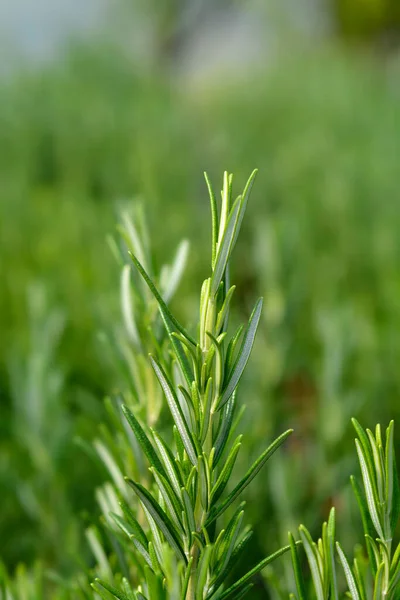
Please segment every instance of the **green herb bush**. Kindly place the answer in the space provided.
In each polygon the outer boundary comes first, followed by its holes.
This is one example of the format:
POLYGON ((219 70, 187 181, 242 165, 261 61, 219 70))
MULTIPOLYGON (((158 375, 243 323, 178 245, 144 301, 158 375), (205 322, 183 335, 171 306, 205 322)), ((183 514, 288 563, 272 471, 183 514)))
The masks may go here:
MULTIPOLYGON (((20 559, 32 566, 35 556, 70 579, 93 552, 93 535, 82 541, 83 522, 100 537, 107 557, 113 547, 97 518, 103 511, 92 490, 110 477, 103 465, 97 469, 72 440, 77 437, 85 447, 93 437, 109 449, 102 426, 113 416, 108 402, 103 406, 101 397, 120 388, 131 411, 135 404, 125 363, 129 358, 112 333, 119 317, 118 272, 104 239, 115 217, 112 201, 141 191, 148 211, 154 254, 146 269, 158 283, 157 257, 165 254, 172 259, 171 245, 186 234, 198 249, 205 243, 207 210, 200 175, 205 163, 216 174, 228 163, 241 178, 256 163, 260 168, 259 181, 238 244, 233 272, 237 287, 230 317, 236 326, 251 312, 252 299, 262 294, 265 298, 253 355, 240 387, 248 408, 242 420, 244 430, 251 426, 251 434, 237 459, 237 471, 243 473, 268 440, 289 427, 297 430, 259 478, 247 489, 247 516, 256 525, 251 546, 242 560, 251 566, 287 542, 287 531, 304 522, 315 540, 332 504, 336 506, 340 541, 350 557, 355 539, 361 539, 348 480, 355 467, 349 423, 353 414, 363 423, 398 419, 398 261, 399 257, 397 200, 398 110, 396 82, 364 61, 336 52, 253 77, 245 85, 209 82, 200 89, 142 80, 121 57, 79 50, 62 65, 45 68, 41 74, 2 85, 0 107, 2 151, 0 158, 2 189, 0 251, 4 269, 0 296, 2 428, 0 478, 3 512, 0 527, 4 558, 11 573, 20 559), (44 379, 62 377, 56 403, 49 395, 49 406, 58 407, 42 431, 49 432, 53 421, 65 427, 62 448, 51 466, 26 460, 29 444, 18 431, 29 431, 32 421, 22 412, 25 402, 12 381, 27 378, 29 357, 46 353, 44 348, 31 348, 29 330, 43 327, 40 316, 27 312, 26 283, 33 275, 46 290, 49 315, 60 310, 66 319, 50 348, 44 379), (16 491, 21 477, 39 503, 36 514, 44 520, 52 505, 46 490, 51 489, 59 511, 55 528, 46 529, 16 491), (68 549, 81 564, 67 558, 59 539, 69 539, 68 549), (167 232, 161 215, 176 215, 167 232), (107 334, 98 340, 99 328, 107 334)), ((172 301, 171 309, 192 328, 197 299, 193 291, 207 268, 205 254, 193 251, 179 297, 172 301)), ((294 590, 290 562, 283 559, 263 571, 270 595, 275 594, 271 583, 276 576, 288 590, 294 590)), ((171 419, 165 409, 150 423, 141 407, 139 419, 168 433, 171 419)), ((106 580, 108 568, 98 571, 100 553, 91 566, 106 580)), ((251 593, 267 594, 261 578, 251 593)), ((122 463, 120 472, 136 475, 122 463)), ((51 387, 42 382, 43 398, 51 387)), ((93 575, 87 572, 85 590, 93 575)), ((116 421, 106 427, 113 433, 116 421)))

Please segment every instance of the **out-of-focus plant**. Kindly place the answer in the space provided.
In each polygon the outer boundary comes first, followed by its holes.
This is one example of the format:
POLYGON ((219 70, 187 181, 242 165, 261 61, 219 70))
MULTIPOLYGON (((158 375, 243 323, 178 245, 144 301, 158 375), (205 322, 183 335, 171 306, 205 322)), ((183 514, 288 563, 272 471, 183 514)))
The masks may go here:
POLYGON ((13 535, 3 537, 2 556, 18 556, 21 546, 27 554, 34 549, 45 561, 50 559, 60 566, 71 560, 58 541, 63 539, 71 554, 77 550, 80 538, 78 521, 74 516, 67 479, 63 475, 63 467, 71 438, 72 426, 70 415, 63 397, 65 386, 65 373, 57 357, 60 342, 65 326, 65 313, 59 308, 52 306, 45 288, 41 283, 28 287, 27 297, 29 330, 28 345, 25 354, 15 345, 9 349, 9 377, 12 401, 8 423, 10 428, 3 441, 4 457, 8 455, 8 460, 1 473, 1 481, 3 489, 3 516, 14 522, 13 535), (15 503, 19 506, 21 517, 14 521, 15 503), (12 439, 13 445, 8 445, 8 439, 12 439))

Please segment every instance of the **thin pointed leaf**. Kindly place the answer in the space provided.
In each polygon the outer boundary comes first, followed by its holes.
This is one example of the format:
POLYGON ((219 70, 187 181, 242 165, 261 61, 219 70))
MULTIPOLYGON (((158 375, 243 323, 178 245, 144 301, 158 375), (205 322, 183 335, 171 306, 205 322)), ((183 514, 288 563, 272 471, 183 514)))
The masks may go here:
POLYGON ((241 196, 241 207, 238 221, 236 229, 235 237, 233 245, 237 244, 236 243, 237 237, 240 231, 242 222, 247 206, 248 201, 255 179, 259 169, 254 169, 249 178, 246 184, 242 195, 241 196))
POLYGON ((221 398, 218 408, 221 408, 228 400, 237 386, 248 361, 253 346, 258 325, 261 315, 263 301, 261 297, 257 302, 249 320, 239 353, 231 374, 228 381, 221 398))
POLYGON ((185 512, 187 519, 188 524, 191 534, 196 531, 196 526, 193 506, 188 493, 186 489, 183 487, 181 491, 182 495, 184 504, 185 512))
POLYGON ((253 464, 242 479, 221 505, 213 510, 207 520, 206 525, 210 524, 224 512, 228 507, 242 492, 258 473, 272 455, 294 430, 288 430, 280 435, 261 455, 253 464))
POLYGON ((304 526, 300 526, 299 531, 300 535, 307 558, 310 569, 315 591, 316 592, 317 600, 324 600, 324 586, 323 575, 321 570, 321 566, 319 561, 318 550, 308 531, 304 526))
POLYGON ((361 600, 357 584, 352 571, 345 555, 339 543, 340 542, 336 542, 336 546, 339 556, 341 562, 344 570, 347 583, 353 600, 361 600))
POLYGON ((377 533, 381 540, 385 538, 381 525, 377 507, 378 500, 376 497, 373 484, 371 480, 367 465, 367 461, 360 443, 356 438, 356 446, 360 464, 368 507, 371 518, 377 533))
POLYGON ((208 545, 202 550, 199 561, 199 563, 196 570, 197 578, 195 597, 196 600, 203 600, 204 596, 204 592, 206 588, 206 585, 211 554, 212 546, 208 545))
POLYGON ((220 418, 220 425, 215 443, 215 447, 214 466, 216 466, 220 459, 224 451, 231 429, 233 420, 233 416, 236 402, 236 391, 235 391, 224 407, 223 411, 220 418))
POLYGON ((331 587, 331 600, 339 600, 339 595, 335 562, 335 537, 336 533, 335 514, 335 510, 333 506, 328 519, 327 534, 328 558, 331 587))
POLYGON ((134 310, 132 298, 131 281, 130 279, 131 275, 131 270, 130 265, 124 265, 121 274, 121 307, 126 329, 131 340, 137 348, 141 348, 141 343, 134 315, 134 310))
MULTIPOLYGON (((188 385, 190 385, 193 379, 193 372, 189 361, 182 347, 183 341, 178 337, 180 334, 174 331, 170 321, 165 314, 161 313, 161 316, 164 323, 165 328, 169 336, 170 340, 175 352, 175 355, 178 361, 184 376, 188 385)), ((191 343, 186 340, 188 345, 191 343)), ((186 339, 182 336, 183 340, 186 339)))
POLYGON ((133 262, 135 266, 141 275, 151 291, 158 303, 160 310, 163 316, 170 320, 177 330, 181 332, 192 344, 196 345, 196 342, 194 340, 172 314, 163 299, 150 277, 148 275, 144 268, 135 255, 131 253, 130 255, 133 262))
POLYGON ((165 503, 165 505, 168 510, 170 516, 178 531, 182 535, 184 535, 184 530, 181 521, 180 516, 184 507, 176 495, 167 479, 154 468, 150 468, 151 472, 152 472, 165 503))
POLYGON ((223 328, 226 321, 226 317, 229 311, 230 303, 235 290, 237 286, 232 286, 227 293, 225 298, 221 309, 218 314, 215 329, 217 337, 223 328))
POLYGON ((183 483, 178 469, 172 453, 168 447, 156 431, 152 430, 152 434, 161 458, 161 459, 169 480, 176 493, 179 497, 180 490, 183 483))
POLYGON ((229 215, 223 235, 219 245, 214 268, 211 280, 210 293, 211 297, 215 297, 222 279, 231 254, 233 249, 233 244, 241 206, 239 197, 235 202, 229 215))
POLYGON ((386 597, 386 592, 384 595, 384 577, 385 567, 384 563, 381 563, 378 568, 377 573, 375 579, 373 600, 382 600, 382 598, 386 597))
POLYGON ((298 554, 296 544, 293 537, 289 531, 289 541, 290 545, 292 562, 295 579, 296 586, 296 590, 298 595, 298 600, 306 600, 306 593, 305 586, 298 554))
POLYGON ((185 574, 182 586, 180 600, 186 600, 186 596, 188 588, 191 572, 192 571, 193 557, 190 557, 189 561, 185 569, 185 574))
MULTIPOLYGON (((361 516, 364 532, 367 537, 373 536, 375 532, 374 528, 368 509, 366 502, 361 489, 356 479, 352 475, 350 478, 351 483, 358 505, 361 516)), ((376 573, 377 565, 374 555, 371 550, 369 544, 367 544, 367 551, 373 573, 374 577, 376 573)))
POLYGON ((170 382, 169 381, 164 370, 155 358, 151 356, 150 359, 154 370, 163 390, 169 406, 172 416, 189 458, 193 465, 197 465, 197 455, 192 437, 175 393, 170 382))
POLYGON ((218 236, 218 213, 216 200, 212 185, 207 173, 205 171, 204 174, 209 194, 211 211, 212 225, 212 255, 211 259, 212 268, 214 268, 217 248, 218 236))
POLYGON ((271 555, 267 557, 260 562, 234 584, 225 591, 222 594, 219 598, 219 600, 231 600, 234 593, 242 589, 253 576, 265 568, 269 564, 290 550, 290 546, 285 546, 271 555))
POLYGON ((240 435, 235 442, 221 471, 216 482, 213 487, 211 491, 211 504, 215 503, 220 497, 224 490, 231 476, 239 450, 240 450, 242 436, 240 435))
POLYGON ((143 546, 148 547, 148 540, 146 535, 136 518, 129 507, 125 501, 121 501, 119 504, 124 514, 126 520, 133 531, 133 533, 138 540, 143 546))
POLYGON ((142 503, 146 508, 167 540, 177 553, 179 559, 186 562, 186 558, 174 527, 170 519, 151 495, 143 486, 128 479, 128 483, 133 489, 142 503))
POLYGON ((248 531, 239 542, 236 546, 228 563, 225 568, 219 571, 211 586, 208 594, 206 600, 210 600, 218 588, 225 582, 232 571, 242 556, 247 547, 249 542, 253 535, 253 531, 248 531))
POLYGON ((238 344, 245 326, 242 323, 238 328, 233 336, 229 342, 226 353, 225 364, 225 369, 226 379, 228 379, 228 375, 230 376, 234 365, 236 352, 236 348, 238 344))
POLYGON ((113 595, 119 600, 129 600, 128 596, 125 595, 125 593, 106 582, 96 577, 95 582, 101 586, 107 591, 113 595))
POLYGON ((228 564, 234 550, 236 542, 238 538, 243 519, 244 513, 242 509, 244 502, 241 506, 236 512, 234 516, 231 520, 225 534, 223 541, 221 545, 221 555, 220 560, 217 568, 223 570, 228 564))
POLYGON ((220 220, 219 226, 218 239, 217 250, 219 249, 222 239, 223 235, 225 231, 229 216, 230 206, 229 183, 229 176, 227 171, 225 171, 223 177, 223 189, 221 192, 222 200, 220 220))
POLYGON ((371 479, 374 472, 374 465, 372 459, 371 452, 372 452, 370 444, 368 437, 366 433, 358 421, 354 418, 352 418, 352 423, 357 435, 358 435, 359 441, 361 445, 367 466, 369 474, 371 479))
POLYGON ((211 377, 208 380, 206 388, 204 395, 204 403, 201 411, 200 422, 200 437, 201 443, 205 443, 204 442, 207 436, 210 422, 210 417, 212 401, 213 391, 213 381, 211 377))
POLYGON ((188 255, 189 251, 189 244, 188 240, 182 240, 177 249, 175 257, 170 269, 167 285, 163 295, 164 297, 164 301, 167 303, 172 299, 181 280, 183 273, 185 269, 188 255))
POLYGON ((132 412, 127 405, 122 405, 122 411, 134 434, 142 450, 146 456, 151 466, 153 466, 161 473, 165 476, 165 471, 163 466, 153 447, 144 430, 132 412))
POLYGON ((124 519, 115 513, 111 513, 111 516, 114 520, 118 526, 128 537, 133 543, 138 551, 143 557, 147 563, 151 566, 151 560, 149 554, 147 550, 147 543, 143 544, 143 540, 136 535, 136 530, 130 526, 130 524, 124 519))

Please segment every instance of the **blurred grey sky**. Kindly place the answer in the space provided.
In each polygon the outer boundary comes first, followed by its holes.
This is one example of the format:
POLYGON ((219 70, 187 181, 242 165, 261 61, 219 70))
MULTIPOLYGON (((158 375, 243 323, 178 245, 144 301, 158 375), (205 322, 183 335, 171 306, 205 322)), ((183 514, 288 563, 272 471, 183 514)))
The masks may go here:
MULTIPOLYGON (((186 40, 185 52, 181 53, 181 65, 186 73, 225 65, 240 66, 256 58, 260 47, 272 53, 277 40, 277 29, 288 26, 303 35, 315 35, 327 30, 326 13, 323 9, 326 0, 248 0, 244 2, 231 2, 203 0, 187 0, 185 5, 188 14, 194 15, 194 23, 186 40), (260 10, 265 18, 260 20, 260 10)), ((141 34, 134 22, 134 1, 125 3, 121 0, 0 0, 0 65, 3 70, 19 60, 33 62, 52 59, 72 36, 87 39, 93 34, 113 29, 118 38, 125 40, 134 48, 141 34), (127 18, 126 8, 130 11, 127 18)), ((139 54, 143 53, 143 43, 139 42, 139 54)))
POLYGON ((4 54, 6 50, 9 57, 11 52, 13 56, 38 60, 46 59, 53 56, 56 51, 71 34, 80 33, 85 35, 101 26, 104 19, 105 9, 109 4, 109 0, 0 0, 0 32, 2 59, 3 64, 6 58, 4 54))

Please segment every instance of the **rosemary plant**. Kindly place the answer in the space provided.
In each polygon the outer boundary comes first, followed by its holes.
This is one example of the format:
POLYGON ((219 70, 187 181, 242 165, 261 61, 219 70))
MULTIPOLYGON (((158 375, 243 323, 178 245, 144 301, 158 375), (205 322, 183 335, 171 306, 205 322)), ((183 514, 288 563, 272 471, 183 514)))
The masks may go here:
POLYGON ((235 287, 230 285, 229 266, 256 174, 254 170, 242 194, 232 201, 232 176, 225 173, 220 212, 210 180, 206 178, 210 198, 212 221, 211 275, 203 284, 200 297, 200 320, 197 340, 182 326, 169 310, 167 295, 157 288, 138 253, 131 252, 132 263, 155 298, 170 345, 168 357, 156 343, 149 361, 166 400, 173 422, 171 435, 164 437, 144 419, 134 407, 123 404, 122 411, 133 433, 135 444, 141 448, 153 480, 145 485, 137 479, 126 478, 140 504, 126 498, 126 492, 121 489, 120 511, 113 513, 112 517, 134 549, 137 568, 135 582, 128 576, 122 577, 119 587, 98 578, 92 586, 102 598, 149 600, 218 600, 240 598, 252 587, 251 577, 289 549, 289 545, 267 557, 232 585, 227 584, 228 578, 248 546, 252 533, 250 529, 242 527, 244 516, 244 502, 234 506, 233 512, 227 520, 227 511, 291 432, 287 431, 271 443, 232 490, 230 484, 243 436, 236 436, 237 418, 237 388, 251 353, 262 309, 262 299, 258 300, 247 324, 228 337, 229 311, 235 287), (222 517, 227 524, 222 529, 217 523, 222 517))
POLYGON ((120 505, 130 500, 130 492, 123 475, 128 474, 143 486, 148 487, 150 473, 143 459, 140 448, 131 432, 128 423, 121 413, 121 407, 123 400, 127 410, 133 411, 138 419, 148 427, 162 428, 159 419, 163 403, 162 398, 163 394, 148 358, 148 350, 157 351, 163 358, 163 362, 172 368, 172 359, 168 351, 165 328, 161 325, 155 299, 141 278, 136 277, 127 261, 131 262, 128 251, 139 256, 146 269, 157 283, 163 297, 168 300, 172 298, 179 284, 186 263, 188 252, 188 242, 184 239, 179 245, 172 263, 163 265, 157 274, 152 268, 152 253, 147 226, 141 204, 136 204, 132 215, 123 211, 118 239, 110 238, 110 244, 121 267, 120 292, 122 323, 111 333, 103 336, 107 351, 113 357, 113 363, 119 366, 119 385, 121 392, 105 399, 108 421, 100 425, 97 436, 93 443, 95 453, 111 479, 95 492, 102 514, 102 528, 92 524, 86 532, 89 545, 96 560, 96 574, 115 580, 115 574, 104 547, 104 538, 108 539, 119 560, 120 570, 134 578, 138 577, 137 566, 125 544, 116 530, 116 519, 123 514, 120 505))
MULTIPOLYGON (((310 595, 318 600, 338 600, 340 596, 335 561, 335 546, 343 569, 348 589, 347 594, 354 600, 398 600, 400 596, 400 543, 394 549, 393 540, 399 520, 400 508, 399 482, 395 461, 393 430, 394 426, 392 421, 386 431, 386 441, 382 437, 381 427, 377 425, 375 435, 369 430, 364 430, 354 418, 353 423, 357 435, 356 446, 362 476, 363 490, 355 478, 351 476, 351 481, 361 515, 365 535, 366 553, 360 547, 356 548, 356 555, 351 566, 339 542, 335 541, 335 510, 331 510, 329 521, 323 525, 322 537, 317 544, 313 541, 309 532, 304 526, 300 526, 299 531, 311 573, 313 591, 310 595)), ((297 596, 290 596, 299 600, 309 600, 311 589, 307 594, 297 549, 292 535, 289 533, 297 596)))

